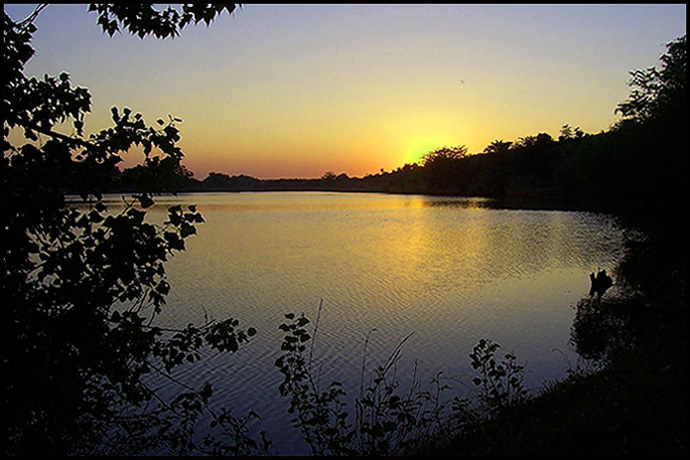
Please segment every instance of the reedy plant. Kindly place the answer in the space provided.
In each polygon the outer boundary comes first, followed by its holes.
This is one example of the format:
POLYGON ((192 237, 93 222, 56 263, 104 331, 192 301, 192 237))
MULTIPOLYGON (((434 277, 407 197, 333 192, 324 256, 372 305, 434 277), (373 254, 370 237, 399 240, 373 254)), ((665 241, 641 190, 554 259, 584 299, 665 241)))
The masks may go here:
POLYGON ((313 455, 349 456, 356 455, 398 455, 418 452, 433 444, 443 443, 456 436, 475 431, 484 423, 502 412, 527 400, 528 392, 524 385, 524 366, 518 364, 515 354, 506 353, 500 361, 495 357, 500 345, 488 339, 480 339, 469 355, 475 374, 471 381, 473 385, 470 396, 455 396, 449 403, 443 402, 442 394, 451 387, 442 382, 441 372, 432 380, 429 390, 422 390, 416 375, 416 362, 410 389, 403 391, 397 373, 397 366, 402 354, 403 347, 412 334, 408 335, 398 344, 384 363, 376 367, 371 378, 365 382, 367 349, 373 328, 366 337, 361 368, 359 396, 350 405, 341 382, 333 381, 324 388, 312 368, 314 340, 323 303, 321 302, 312 334, 307 330, 310 320, 305 315, 285 314, 287 321, 278 327, 286 334, 280 349, 285 353, 274 362, 285 378, 279 387, 281 396, 290 396, 289 412, 296 414, 291 423, 300 429, 313 455))
MULTIPOLYGON (((412 334, 404 338, 394 350, 384 364, 377 366, 371 379, 365 385, 366 350, 371 332, 367 336, 362 364, 359 395, 352 406, 348 406, 342 383, 335 381, 322 390, 319 378, 315 378, 312 368, 313 338, 305 328, 311 321, 303 314, 299 316, 291 313, 285 315, 287 322, 278 326, 285 334, 281 349, 285 352, 275 363, 285 378, 279 387, 281 395, 290 397, 290 412, 296 414, 292 421, 302 432, 313 455, 393 455, 407 452, 423 437, 431 434, 437 427, 443 405, 439 403, 442 387, 438 384, 435 392, 422 391, 414 373, 411 386, 407 392, 400 392, 400 382, 397 375, 397 364, 401 356, 403 346, 412 334), (312 339, 308 354, 306 343, 312 339), (348 411, 349 407, 354 407, 354 416, 348 411)), ((314 328, 314 336, 318 329, 318 318, 314 328)))

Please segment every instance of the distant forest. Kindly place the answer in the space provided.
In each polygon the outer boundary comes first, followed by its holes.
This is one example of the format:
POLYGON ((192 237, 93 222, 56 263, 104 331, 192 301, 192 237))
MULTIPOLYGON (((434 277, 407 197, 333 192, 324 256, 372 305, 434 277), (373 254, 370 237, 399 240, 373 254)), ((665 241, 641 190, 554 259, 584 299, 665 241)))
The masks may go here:
MULTIPOLYGON (((426 154, 419 163, 407 164, 389 172, 384 171, 359 178, 327 172, 319 179, 289 179, 263 180, 244 175, 231 176, 214 171, 201 181, 183 168, 172 175, 179 191, 340 191, 489 197, 508 203, 532 203, 541 206, 609 212, 629 217, 642 216, 645 220, 661 218, 675 207, 673 200, 684 198, 687 168, 686 51, 686 39, 684 35, 668 44, 666 53, 661 57, 662 67, 631 71, 630 97, 613 109, 623 117, 614 126, 597 134, 586 134, 576 127, 563 124, 557 139, 544 132, 510 141, 494 140, 481 153, 469 155, 465 146, 442 147, 426 154)), ((164 164, 152 169, 149 164, 118 172, 114 186, 119 191, 142 190, 154 173, 159 180, 164 164)))

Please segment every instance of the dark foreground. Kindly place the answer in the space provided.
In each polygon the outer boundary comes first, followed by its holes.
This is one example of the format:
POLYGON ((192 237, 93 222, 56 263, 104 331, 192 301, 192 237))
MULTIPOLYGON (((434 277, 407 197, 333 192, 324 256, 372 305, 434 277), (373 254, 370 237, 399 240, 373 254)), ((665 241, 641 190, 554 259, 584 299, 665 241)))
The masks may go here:
POLYGON ((574 372, 564 380, 551 385, 526 403, 503 412, 499 417, 449 441, 437 443, 425 453, 439 455, 644 455, 685 455, 687 442, 686 367, 686 342, 685 305, 650 303, 637 299, 618 302, 602 302, 596 308, 608 318, 615 316, 624 333, 619 335, 620 343, 607 343, 607 363, 602 370, 592 373, 574 372))

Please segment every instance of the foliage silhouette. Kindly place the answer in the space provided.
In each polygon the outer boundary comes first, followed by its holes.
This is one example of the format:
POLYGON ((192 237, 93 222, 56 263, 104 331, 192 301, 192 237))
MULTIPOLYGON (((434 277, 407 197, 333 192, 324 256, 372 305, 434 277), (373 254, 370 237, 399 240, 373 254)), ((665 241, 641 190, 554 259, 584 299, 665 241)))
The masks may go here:
MULTIPOLYGON (((148 126, 139 113, 112 107, 112 127, 85 137, 84 119, 91 109, 91 96, 86 88, 73 87, 68 74, 27 78, 22 69, 35 52, 31 45, 35 19, 46 6, 42 4, 26 20, 15 22, 4 12, 3 143, 3 333, 2 367, 3 383, 3 451, 5 455, 143 453, 164 449, 178 454, 203 451, 245 454, 258 451, 260 445, 247 434, 246 419, 237 419, 224 409, 218 415, 206 405, 213 389, 207 384, 197 389, 183 386, 180 394, 168 401, 147 384, 145 377, 154 373, 172 379, 176 367, 200 360, 199 348, 206 346, 221 352, 233 352, 257 332, 252 328, 240 331, 238 321, 231 318, 176 330, 157 327, 154 320, 164 306, 170 289, 164 264, 174 253, 185 250, 185 242, 204 220, 195 207, 171 206, 163 223, 146 222, 146 209, 154 204, 154 195, 173 189, 184 170, 176 117, 157 121, 157 127, 148 126), (142 147, 146 159, 132 174, 138 189, 119 214, 110 213, 100 197, 115 181, 116 165, 133 145, 142 147), (205 412, 213 419, 218 435, 197 443, 192 436, 195 424, 205 412), (12 129, 23 131, 25 143, 15 147, 8 138, 12 129), (75 133, 64 135, 55 128, 70 121, 75 133), (82 206, 72 206, 66 195, 77 194, 84 200, 82 206)), ((98 24, 110 35, 123 29, 139 36, 174 37, 189 23, 209 22, 224 11, 233 12, 235 5, 182 5, 180 14, 171 7, 159 13, 149 5, 98 4, 88 7, 99 15, 98 24)))
POLYGON ((549 133, 523 136, 514 141, 493 140, 480 154, 470 154, 464 146, 440 148, 427 153, 419 163, 407 164, 392 171, 334 181, 331 176, 318 179, 268 180, 228 178, 222 186, 216 181, 187 181, 190 190, 292 190, 329 190, 484 196, 497 199, 505 206, 530 206, 573 209, 614 213, 632 225, 674 227, 664 220, 674 215, 672 198, 684 196, 687 171, 687 136, 686 73, 687 49, 686 40, 683 36, 667 44, 667 52, 660 57, 661 67, 631 72, 631 95, 613 110, 623 116, 622 120, 606 130, 596 134, 586 134, 579 127, 563 124, 556 140, 549 133))
MULTIPOLYGON (((210 385, 186 389, 168 401, 146 384, 144 377, 154 373, 170 377, 177 367, 200 359, 199 349, 205 345, 222 352, 234 352, 257 332, 252 328, 242 331, 236 318, 173 330, 156 327, 154 320, 165 304, 169 288, 164 263, 184 246, 204 218, 193 208, 170 207, 163 223, 147 223, 146 212, 158 193, 197 185, 183 166, 176 117, 150 126, 132 110, 112 108, 112 127, 86 137, 83 130, 92 97, 85 88, 73 87, 68 74, 27 79, 22 69, 35 52, 30 44, 36 16, 46 7, 41 5, 28 19, 16 23, 4 13, 3 238, 3 453, 8 454, 118 454, 148 453, 163 449, 176 453, 248 454, 268 452, 270 442, 253 440, 246 426, 255 413, 237 419, 229 410, 212 411, 207 404, 213 392, 210 385), (111 214, 100 198, 115 186, 136 192, 120 214, 111 214), (142 165, 119 173, 117 166, 131 146, 140 146, 146 156, 142 165), (193 430, 204 415, 210 417, 215 432, 198 442, 193 430), (10 130, 21 130, 28 142, 17 147, 9 142, 10 130), (66 195, 79 194, 88 206, 71 207, 66 195), (70 121, 75 133, 66 136, 55 128, 70 121)), ((593 136, 564 124, 557 141, 545 133, 520 138, 515 142, 493 141, 481 155, 468 155, 465 146, 438 149, 426 155, 421 165, 413 164, 357 180, 332 173, 314 181, 260 181, 244 176, 209 175, 207 187, 303 188, 337 187, 341 189, 420 193, 477 194, 501 198, 513 195, 557 198, 574 208, 615 212, 632 223, 665 229, 664 235, 635 242, 637 249, 627 261, 628 282, 658 300, 673 292, 675 302, 685 298, 685 258, 684 227, 673 221, 675 214, 658 196, 682 197, 686 172, 686 36, 669 43, 660 68, 632 71, 632 95, 616 109, 624 119, 608 131, 593 136), (630 265, 644 266, 647 270, 630 269, 630 265)), ((422 391, 416 386, 401 396, 393 370, 401 348, 396 348, 389 361, 380 367, 356 400, 354 422, 349 419, 344 391, 336 381, 322 391, 306 354, 308 318, 287 315, 282 356, 276 363, 285 377, 280 392, 291 397, 291 409, 315 454, 399 453, 439 426, 441 410, 437 403, 442 386, 437 379, 437 392, 422 391)), ((90 5, 103 31, 111 36, 124 30, 137 36, 176 37, 189 23, 209 23, 224 11, 233 12, 235 5, 190 5, 158 11, 149 5, 90 5)), ((608 356, 642 331, 629 309, 615 310, 610 303, 585 299, 579 306, 574 338, 584 355, 608 356), (599 343, 587 343, 587 336, 601 339, 599 343)), ((495 361, 496 343, 481 341, 471 354, 481 401, 502 410, 527 397, 521 382, 522 368, 509 353, 502 362, 495 361)), ((467 425, 479 417, 466 399, 454 399, 455 422, 467 425)), ((661 313, 679 321, 661 321, 659 327, 684 323, 684 303, 661 313)))
POLYGON ((656 118, 666 117, 680 114, 684 112, 681 105, 686 100, 687 56, 687 48, 686 37, 685 35, 667 45, 667 54, 661 55, 662 66, 660 70, 654 67, 632 71, 629 85, 633 89, 628 99, 617 106, 616 111, 622 114, 624 119, 639 122, 644 122, 656 118))
POLYGON ((463 170, 463 160, 467 155, 467 148, 464 146, 444 147, 431 151, 423 156, 422 161, 429 189, 434 191, 439 194, 464 194, 464 184, 462 184, 463 170))
POLYGON ((485 147, 484 153, 496 154, 500 154, 509 151, 513 143, 511 141, 495 140, 485 147))
POLYGON ((397 375, 397 364, 401 356, 403 347, 412 334, 404 338, 395 348, 385 363, 377 366, 371 379, 365 382, 367 347, 372 330, 365 340, 358 397, 348 403, 346 392, 339 381, 332 381, 324 388, 312 366, 314 340, 318 330, 318 321, 322 306, 321 302, 312 334, 307 330, 310 320, 305 315, 285 314, 287 321, 278 327, 285 334, 281 348, 283 354, 274 362, 284 376, 279 388, 281 395, 290 397, 289 412, 295 414, 292 423, 301 430, 312 454, 320 456, 387 455, 403 455, 418 452, 428 445, 479 429, 479 425, 529 399, 528 390, 523 386, 524 368, 513 354, 508 353, 499 362, 495 356, 501 345, 486 339, 480 339, 469 356, 476 375, 472 378, 474 398, 457 396, 447 401, 442 397, 451 388, 443 382, 441 373, 432 380, 429 390, 423 390, 414 374, 409 390, 403 391, 397 375))

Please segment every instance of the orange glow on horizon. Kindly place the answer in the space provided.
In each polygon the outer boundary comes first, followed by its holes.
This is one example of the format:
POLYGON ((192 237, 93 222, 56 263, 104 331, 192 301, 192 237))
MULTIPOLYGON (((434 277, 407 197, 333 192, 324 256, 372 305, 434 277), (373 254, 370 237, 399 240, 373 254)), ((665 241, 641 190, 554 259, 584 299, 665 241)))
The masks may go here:
MULTIPOLYGON (((469 155, 479 153, 494 140, 513 141, 545 131, 556 139, 564 123, 592 134, 608 129, 617 119, 613 109, 630 94, 627 84, 631 70, 657 65, 665 44, 685 33, 686 5, 643 5, 287 5, 248 4, 231 15, 220 16, 210 27, 187 27, 176 40, 140 39, 125 33, 109 37, 101 31, 83 4, 55 4, 40 13, 32 45, 37 52, 24 67, 26 76, 56 75, 67 70, 73 86, 89 88, 93 105, 84 125, 87 134, 112 126, 110 107, 141 112, 150 127, 170 114, 183 120, 179 125, 185 166, 201 181, 212 171, 232 175, 246 174, 260 179, 321 177, 326 170, 356 178, 418 162, 427 153, 441 147, 466 146, 469 155)), ((18 21, 31 12, 32 5, 6 5, 5 10, 18 21)), ((141 152, 126 153, 121 169, 141 163, 141 152)))

